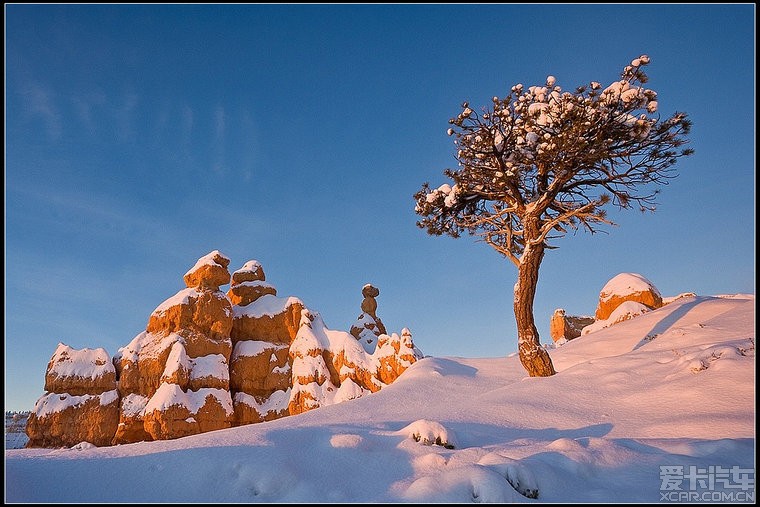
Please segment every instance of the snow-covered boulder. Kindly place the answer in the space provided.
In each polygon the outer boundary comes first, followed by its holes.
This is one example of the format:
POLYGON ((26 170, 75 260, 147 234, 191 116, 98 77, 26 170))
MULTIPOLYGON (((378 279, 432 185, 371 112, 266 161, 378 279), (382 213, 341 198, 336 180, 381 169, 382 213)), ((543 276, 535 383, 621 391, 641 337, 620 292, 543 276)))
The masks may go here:
POLYGON ((238 270, 233 273, 230 289, 227 293, 228 297, 233 305, 245 306, 253 302, 262 296, 267 295, 277 296, 276 288, 267 283, 262 265, 257 260, 249 260, 238 270))
POLYGON ((611 313, 622 303, 626 301, 634 301, 642 304, 651 309, 655 309, 660 308, 663 304, 661 295, 657 288, 647 279, 640 274, 632 273, 621 273, 609 280, 600 293, 598 306, 595 313, 595 320, 600 321, 608 319, 611 313))
POLYGON ((32 412, 28 418, 26 432, 29 437, 28 447, 70 447, 84 441, 97 446, 110 445, 119 424, 119 394, 115 389, 98 394, 71 395, 66 393, 47 393, 38 399, 32 412))
POLYGON ((583 328, 594 323, 594 318, 589 316, 573 316, 567 315, 564 309, 556 309, 552 316, 550 323, 550 335, 555 343, 562 339, 568 341, 581 336, 581 332, 583 328))
POLYGON ((98 394, 116 389, 116 371, 106 350, 102 348, 92 349, 87 348, 76 350, 60 342, 46 368, 44 389, 49 392, 60 393, 67 393, 71 395, 98 394))
POLYGON ((230 274, 227 268, 231 260, 216 249, 208 254, 200 258, 193 267, 188 270, 184 276, 184 280, 188 288, 207 288, 215 291, 219 289, 219 286, 224 285, 230 282, 230 274))
POLYGON ((86 440, 96 446, 110 445, 119 421, 119 394, 116 388, 116 371, 105 349, 74 349, 60 342, 47 366, 45 378, 45 394, 38 399, 27 421, 26 432, 29 439, 26 447, 69 447, 86 440))
POLYGON ((188 354, 192 357, 216 353, 220 353, 228 357, 231 352, 232 306, 224 293, 219 290, 211 290, 198 287, 184 289, 162 303, 156 308, 150 317, 146 331, 162 338, 170 333, 177 333, 184 338, 188 354))

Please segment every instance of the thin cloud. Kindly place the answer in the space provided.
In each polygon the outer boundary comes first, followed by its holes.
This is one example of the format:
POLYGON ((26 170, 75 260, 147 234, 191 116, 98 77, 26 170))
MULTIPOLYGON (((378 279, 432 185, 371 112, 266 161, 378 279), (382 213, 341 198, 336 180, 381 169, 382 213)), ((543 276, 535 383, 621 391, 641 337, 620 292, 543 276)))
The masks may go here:
POLYGON ((71 98, 77 117, 90 135, 95 135, 98 130, 97 124, 94 116, 97 107, 102 107, 106 102, 105 95, 99 91, 83 95, 78 95, 71 98))
POLYGON ((241 168, 243 181, 248 182, 253 181, 254 169, 257 157, 256 130, 252 114, 247 109, 243 111, 240 132, 242 136, 241 149, 241 168))
POLYGON ((219 174, 223 173, 225 169, 225 151, 226 123, 227 123, 225 111, 222 106, 216 106, 214 113, 214 135, 215 157, 213 164, 213 171, 219 174))
POLYGON ((54 93, 49 89, 40 83, 33 80, 29 80, 21 86, 21 94, 25 100, 25 104, 29 116, 40 118, 46 126, 46 130, 48 135, 51 140, 56 141, 60 140, 62 133, 62 118, 54 99, 54 93))
POLYGON ((194 123, 194 112, 192 108, 188 105, 184 105, 182 109, 181 116, 181 123, 182 143, 187 146, 191 143, 192 134, 194 123))
POLYGON ((136 93, 130 92, 125 94, 121 106, 115 112, 116 125, 117 129, 116 133, 118 142, 128 142, 134 140, 134 130, 133 126, 134 120, 134 112, 140 99, 136 93))

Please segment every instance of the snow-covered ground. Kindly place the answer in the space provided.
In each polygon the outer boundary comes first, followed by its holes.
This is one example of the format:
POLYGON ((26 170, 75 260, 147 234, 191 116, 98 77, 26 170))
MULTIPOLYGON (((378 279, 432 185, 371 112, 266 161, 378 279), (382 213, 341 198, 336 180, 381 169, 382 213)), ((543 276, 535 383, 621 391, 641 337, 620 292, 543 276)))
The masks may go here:
POLYGON ((548 378, 528 378, 517 357, 472 359, 433 356, 417 362, 394 383, 375 394, 274 421, 171 440, 98 448, 83 444, 71 449, 19 449, 6 451, 6 502, 15 502, 477 502, 635 502, 755 500, 755 299, 753 295, 714 297, 683 297, 664 307, 579 338, 549 352, 559 374, 548 378))
POLYGON ((26 423, 30 412, 5 412, 5 449, 17 449, 24 448, 29 439, 25 432, 26 423))

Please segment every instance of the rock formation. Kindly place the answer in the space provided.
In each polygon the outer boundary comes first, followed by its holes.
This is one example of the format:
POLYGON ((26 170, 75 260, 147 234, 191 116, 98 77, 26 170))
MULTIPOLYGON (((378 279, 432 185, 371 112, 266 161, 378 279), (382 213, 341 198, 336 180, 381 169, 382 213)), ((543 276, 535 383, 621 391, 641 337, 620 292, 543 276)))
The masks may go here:
MULTIPOLYGON (((647 279, 640 274, 632 273, 620 273, 608 281, 600 292, 598 305, 595 312, 595 317, 568 316, 563 309, 555 310, 550 323, 550 334, 556 345, 560 346, 567 341, 630 319, 647 312, 661 307, 665 303, 657 288, 647 279)), ((690 296, 694 293, 686 293, 681 296, 690 296)))
POLYGON ((291 380, 291 366, 289 348, 298 330, 303 303, 296 297, 278 298, 276 289, 266 282, 263 268, 257 260, 250 260, 234 273, 228 296, 233 303, 233 318, 232 337, 234 346, 231 364, 230 377, 236 424, 240 425, 270 420, 288 415, 291 380))
POLYGON ((299 331, 290 348, 292 363, 292 392, 288 409, 291 414, 300 413, 320 406, 339 402, 358 397, 366 393, 374 392, 391 383, 409 367, 424 356, 413 344, 410 331, 405 328, 400 338, 395 332, 391 335, 381 334, 378 338, 378 344, 370 354, 352 334, 327 328, 319 314, 304 309, 299 331))
POLYGON ((38 401, 27 423, 28 447, 72 446, 84 441, 99 446, 150 440, 171 439, 229 427, 270 420, 361 396, 387 386, 423 355, 413 344, 409 330, 389 336, 376 314, 378 289, 367 284, 363 291, 361 326, 356 335, 327 328, 318 313, 308 310, 298 297, 278 298, 276 289, 266 281, 261 263, 251 259, 231 275, 228 270, 230 260, 217 250, 205 255, 183 276, 186 287, 159 305, 149 317, 147 327, 111 359, 104 349, 77 351, 61 343, 47 367, 45 393, 38 401), (226 294, 219 287, 229 282, 231 287, 226 294))
POLYGON ((100 446, 109 445, 119 423, 119 396, 116 390, 116 371, 107 352, 102 348, 77 350, 59 343, 46 369, 45 382, 45 394, 39 398, 28 419, 26 429, 29 440, 26 447, 70 447, 84 441, 100 446))
POLYGON ((377 341, 380 336, 387 333, 386 329, 379 317, 376 316, 377 304, 375 299, 379 294, 379 289, 367 283, 362 290, 362 294, 364 298, 361 304, 361 308, 362 312, 350 329, 350 333, 359 341, 368 353, 372 353, 375 349, 377 345, 377 341))
POLYGON ((232 401, 229 390, 229 362, 232 350, 230 334, 232 327, 232 304, 218 287, 231 281, 227 270, 230 260, 218 251, 213 251, 200 259, 183 277, 187 287, 159 305, 151 315, 145 332, 141 333, 117 354, 115 361, 119 377, 119 389, 122 399, 119 426, 113 440, 114 444, 153 439, 168 439, 230 427, 233 419, 232 401))
POLYGON ((600 293, 598 305, 595 314, 595 319, 598 321, 608 319, 611 313, 622 303, 626 301, 634 301, 642 304, 651 309, 657 309, 663 305, 661 295, 655 286, 648 280, 640 274, 632 273, 622 273, 617 275, 607 282, 600 293))
POLYGON ((594 318, 587 316, 574 316, 566 315, 565 309, 557 309, 552 316, 550 323, 550 335, 554 342, 557 342, 563 338, 568 341, 581 336, 581 332, 583 328, 594 323, 594 318))

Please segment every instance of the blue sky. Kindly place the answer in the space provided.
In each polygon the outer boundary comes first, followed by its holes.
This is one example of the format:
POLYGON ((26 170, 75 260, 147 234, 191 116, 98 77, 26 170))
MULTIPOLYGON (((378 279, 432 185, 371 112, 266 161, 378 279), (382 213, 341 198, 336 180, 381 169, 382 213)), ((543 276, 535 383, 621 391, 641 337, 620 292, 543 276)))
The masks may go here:
POLYGON ((145 328, 152 309, 184 287, 182 276, 200 257, 216 248, 231 258, 231 271, 257 258, 280 296, 295 295, 321 314, 330 328, 347 330, 360 312, 361 288, 366 282, 379 286, 378 313, 390 331, 408 327, 424 354, 439 356, 496 357, 516 351, 516 333, 511 303, 517 268, 474 238, 431 237, 417 227, 412 196, 425 182, 444 183, 443 170, 455 164, 447 123, 465 99, 478 108, 517 83, 542 85, 550 73, 566 91, 593 80, 609 85, 633 57, 649 54, 649 87, 657 91, 662 115, 684 110, 694 122, 690 146, 697 152, 676 165, 680 176, 663 189, 657 213, 610 212, 619 227, 606 228, 607 234, 579 234, 556 241, 541 268, 534 313, 544 342, 549 342, 548 325, 552 310, 562 307, 572 314, 593 314, 601 287, 619 272, 637 272, 649 278, 665 296, 691 291, 704 295, 755 292, 755 147, 755 5, 716 5, 7 5, 5 11, 5 410, 31 409, 43 390, 45 368, 59 341, 76 348, 103 347, 112 355, 145 328))

